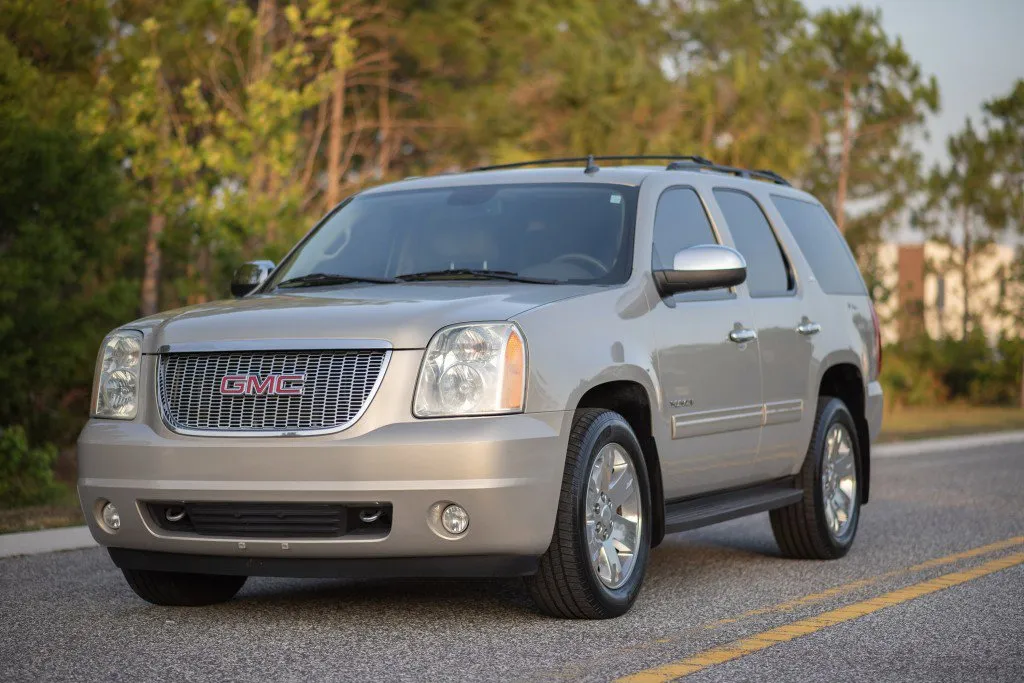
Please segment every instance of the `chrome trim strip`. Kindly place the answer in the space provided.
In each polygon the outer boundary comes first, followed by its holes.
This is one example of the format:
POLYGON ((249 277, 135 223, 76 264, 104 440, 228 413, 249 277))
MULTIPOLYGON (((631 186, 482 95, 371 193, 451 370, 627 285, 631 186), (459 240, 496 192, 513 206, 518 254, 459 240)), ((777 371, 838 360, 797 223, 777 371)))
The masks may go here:
POLYGON ((757 404, 734 408, 718 409, 672 416, 672 439, 679 439, 761 427, 763 422, 763 404, 757 404))
POLYGON ((340 339, 326 338, 324 339, 285 339, 188 342, 161 345, 157 350, 157 354, 178 353, 247 351, 292 351, 325 350, 392 350, 392 345, 389 341, 377 339, 340 339))
MULTIPOLYGON (((311 430, 259 430, 255 431, 229 430, 199 430, 175 427, 167 420, 162 402, 158 393, 159 363, 154 363, 153 391, 156 392, 156 400, 163 425, 174 433, 186 436, 217 437, 247 437, 251 438, 266 437, 296 437, 319 436, 337 433, 349 428, 359 420, 369 407, 382 383, 388 368, 392 353, 389 343, 378 376, 370 392, 359 411, 348 422, 330 428, 311 430)), ((283 348, 263 349, 259 350, 305 350, 289 346, 283 348)), ((355 346, 351 349, 368 350, 366 346, 355 346)), ((349 347, 331 347, 348 349, 349 347)), ((322 350, 322 346, 314 350, 322 350)), ((247 349, 230 349, 234 350, 249 350, 247 349)))
POLYGON ((803 400, 798 399, 794 400, 789 400, 765 403, 765 417, 764 424, 767 426, 799 421, 803 413, 803 400))

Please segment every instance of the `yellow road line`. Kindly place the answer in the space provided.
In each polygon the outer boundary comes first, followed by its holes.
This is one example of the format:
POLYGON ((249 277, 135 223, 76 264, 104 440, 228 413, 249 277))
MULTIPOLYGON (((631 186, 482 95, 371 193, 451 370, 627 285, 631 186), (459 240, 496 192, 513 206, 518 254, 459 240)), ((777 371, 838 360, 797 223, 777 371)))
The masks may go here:
POLYGON ((1024 551, 984 563, 972 569, 947 574, 860 602, 826 612, 814 617, 799 620, 723 646, 715 647, 693 656, 618 679, 618 683, 649 683, 669 681, 680 678, 717 664, 728 662, 794 639, 930 594, 1024 563, 1024 551))
MULTIPOLYGON (((789 611, 864 588, 885 580, 942 566, 996 552, 1024 544, 1024 536, 1019 536, 965 551, 929 560, 924 562, 844 584, 835 587, 770 606, 753 609, 736 616, 707 623, 704 628, 711 630, 755 616, 784 611, 789 611)), ((671 642, 672 639, 663 639, 657 642, 664 643, 671 642)))

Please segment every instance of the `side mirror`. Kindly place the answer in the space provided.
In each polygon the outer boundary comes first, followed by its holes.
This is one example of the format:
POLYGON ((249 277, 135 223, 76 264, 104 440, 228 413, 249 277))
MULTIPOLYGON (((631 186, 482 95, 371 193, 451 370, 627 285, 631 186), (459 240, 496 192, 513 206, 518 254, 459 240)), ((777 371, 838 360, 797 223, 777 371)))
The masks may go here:
POLYGON ((742 255, 732 248, 720 245, 700 245, 681 250, 674 255, 672 270, 654 270, 654 279, 659 292, 664 296, 684 292, 732 287, 744 283, 747 273, 746 262, 742 255))
POLYGON ((269 277, 276 266, 271 260, 260 260, 245 263, 236 270, 233 276, 230 288, 232 295, 237 298, 244 297, 263 284, 269 277))

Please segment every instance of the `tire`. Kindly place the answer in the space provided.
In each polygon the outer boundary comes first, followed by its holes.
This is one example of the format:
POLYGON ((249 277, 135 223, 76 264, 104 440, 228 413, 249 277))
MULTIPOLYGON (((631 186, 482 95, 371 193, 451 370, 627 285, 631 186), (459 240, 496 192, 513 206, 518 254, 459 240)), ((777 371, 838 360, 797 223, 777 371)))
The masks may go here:
POLYGON ((225 602, 233 598, 247 580, 246 576, 211 575, 145 570, 121 569, 127 582, 138 596, 152 604, 164 606, 203 606, 225 602))
MULTIPOLYGON (((547 615, 564 618, 604 619, 620 616, 630 609, 642 586, 649 556, 652 522, 649 480, 639 442, 626 420, 618 413, 600 409, 584 409, 576 411, 570 437, 552 541, 548 549, 541 558, 537 574, 526 578, 527 587, 538 608, 547 615), (590 559, 586 507, 592 469, 599 454, 610 444, 615 445, 602 456, 623 465, 627 457, 632 468, 635 486, 630 487, 629 510, 641 510, 632 561, 627 571, 628 558, 621 564, 620 585, 611 586, 603 583, 590 559)), ((624 516, 628 514, 625 504, 615 507, 613 502, 605 502, 604 507, 624 516)), ((597 541, 597 556, 601 555, 601 541, 597 541)), ((614 544, 617 532, 610 532, 614 544)))
POLYGON ((784 556, 797 559, 838 559, 847 553, 855 539, 860 513, 860 467, 861 451, 853 418, 843 401, 836 397, 819 397, 814 427, 804 463, 796 478, 797 486, 803 490, 803 499, 796 503, 770 512, 771 524, 775 538, 784 556), (830 525, 831 518, 826 510, 823 476, 827 439, 834 429, 842 429, 848 437, 854 475, 854 487, 852 493, 846 490, 843 499, 852 499, 852 512, 844 515, 846 520, 838 533, 830 525))

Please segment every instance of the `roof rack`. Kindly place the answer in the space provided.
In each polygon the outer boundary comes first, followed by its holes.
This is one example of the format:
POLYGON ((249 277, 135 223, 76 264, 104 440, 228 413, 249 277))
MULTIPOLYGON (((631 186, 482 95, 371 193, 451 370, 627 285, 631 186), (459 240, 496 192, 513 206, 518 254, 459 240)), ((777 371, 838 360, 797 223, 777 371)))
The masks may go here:
POLYGON ((697 164, 683 161, 670 163, 666 170, 680 170, 713 171, 733 175, 744 178, 768 181, 777 184, 787 186, 791 185, 784 177, 774 171, 762 169, 754 170, 715 164, 697 164))
POLYGON ((543 159, 496 165, 483 166, 469 169, 470 172, 512 169, 536 166, 575 163, 586 163, 584 173, 593 174, 600 170, 595 161, 629 161, 646 160, 669 161, 666 170, 682 170, 713 171, 750 179, 763 180, 786 186, 791 185, 785 178, 773 171, 764 169, 752 170, 716 164, 706 158, 695 155, 605 155, 601 156, 590 155, 583 157, 568 157, 543 159))
POLYGON ((592 173, 600 169, 593 163, 597 161, 633 161, 637 160, 684 161, 695 164, 708 166, 713 165, 711 161, 703 157, 692 155, 605 155, 599 156, 589 155, 584 157, 573 157, 542 159, 505 164, 484 166, 468 169, 472 172, 510 169, 542 165, 548 165, 585 162, 587 166, 585 172, 592 173))

